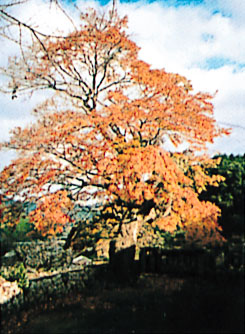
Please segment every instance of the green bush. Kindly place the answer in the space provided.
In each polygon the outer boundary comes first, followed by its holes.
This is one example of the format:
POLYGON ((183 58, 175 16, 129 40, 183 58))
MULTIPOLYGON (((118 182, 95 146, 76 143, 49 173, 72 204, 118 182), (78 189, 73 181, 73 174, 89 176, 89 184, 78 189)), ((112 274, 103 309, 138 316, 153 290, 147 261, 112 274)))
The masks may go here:
POLYGON ((4 267, 1 271, 1 276, 5 278, 7 280, 12 282, 16 281, 19 287, 23 289, 29 287, 29 280, 27 276, 27 273, 26 268, 25 268, 23 263, 19 263, 12 267, 4 267))
POLYGON ((244 209, 245 211, 244 203, 245 185, 244 181, 245 169, 245 155, 241 156, 242 155, 233 156, 235 155, 220 155, 221 163, 215 168, 209 169, 209 175, 213 175, 217 174, 225 177, 225 181, 221 182, 219 187, 215 187, 209 186, 205 192, 200 195, 200 200, 210 201, 216 204, 221 210, 222 214, 219 219, 219 223, 223 229, 224 236, 229 240, 233 235, 244 235, 244 209))
POLYGON ((18 242, 31 241, 29 240, 38 239, 42 237, 36 233, 34 233, 34 229, 33 224, 30 223, 28 218, 21 218, 19 223, 17 224, 15 228, 11 228, 6 226, 0 229, 1 252, 1 256, 2 255, 11 250, 15 248, 15 243, 18 242))
POLYGON ((164 248, 182 247, 185 245, 185 232, 179 229, 173 233, 167 232, 162 232, 161 235, 164 241, 164 248))

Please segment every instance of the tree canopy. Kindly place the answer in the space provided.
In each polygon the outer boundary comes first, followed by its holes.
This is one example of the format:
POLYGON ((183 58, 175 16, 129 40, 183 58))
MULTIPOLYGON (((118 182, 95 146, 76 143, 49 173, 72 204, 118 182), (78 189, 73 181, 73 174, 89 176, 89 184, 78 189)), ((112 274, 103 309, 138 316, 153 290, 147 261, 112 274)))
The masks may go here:
POLYGON ((200 200, 199 195, 209 184, 217 186, 222 177, 216 175, 208 176, 206 169, 216 166, 220 159, 210 159, 205 152, 208 143, 212 143, 215 138, 229 132, 217 125, 213 114, 212 95, 200 92, 194 93, 190 81, 178 74, 167 72, 163 69, 154 69, 138 57, 139 48, 127 33, 127 17, 119 17, 115 8, 102 16, 92 9, 82 14, 80 28, 64 36, 45 35, 25 26, 32 35, 32 43, 22 48, 22 57, 10 59, 8 68, 3 71, 9 77, 9 92, 17 98, 20 94, 45 89, 53 91, 54 95, 33 110, 37 121, 24 128, 15 128, 9 141, 1 143, 0 149, 14 149, 20 156, 0 173, 1 197, 36 203, 36 208, 29 215, 36 228, 45 235, 53 235, 60 232, 66 224, 74 219, 74 206, 93 199, 108 211, 110 206, 112 214, 106 222, 120 233, 129 222, 136 222, 133 231, 135 241, 141 230, 142 220, 153 226, 172 233, 179 228, 185 230, 188 241, 200 243, 219 242, 222 238, 217 221, 220 211, 214 204, 200 200), (169 141, 175 146, 175 151, 169 152, 169 141), (179 149, 185 143, 185 151, 179 149))
POLYGON ((237 235, 244 236, 244 197, 245 191, 244 187, 245 163, 245 155, 235 155, 220 155, 215 157, 221 159, 220 164, 215 167, 208 170, 209 175, 218 174, 224 177, 224 181, 220 182, 219 188, 215 188, 211 186, 208 186, 206 191, 201 194, 201 200, 210 201, 216 204, 221 209, 222 213, 221 217, 219 217, 219 224, 222 226, 223 232, 226 238, 230 238, 233 234, 237 235))

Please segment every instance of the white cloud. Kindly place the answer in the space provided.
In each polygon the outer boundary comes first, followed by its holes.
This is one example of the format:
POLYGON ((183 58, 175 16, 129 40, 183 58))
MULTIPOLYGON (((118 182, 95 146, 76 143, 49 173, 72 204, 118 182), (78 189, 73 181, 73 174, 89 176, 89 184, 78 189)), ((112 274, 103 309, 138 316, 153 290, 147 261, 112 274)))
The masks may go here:
POLYGON ((241 125, 241 122, 245 127, 245 116, 244 118, 241 116, 245 115, 245 105, 244 101, 245 91, 245 87, 242 82, 245 82, 245 70, 241 70, 240 72, 234 72, 232 66, 225 66, 220 68, 211 70, 207 70, 198 68, 187 69, 183 72, 187 77, 191 77, 194 87, 201 91, 213 93, 217 90, 219 90, 214 100, 215 109, 216 113, 216 117, 218 121, 227 121, 232 118, 234 123, 241 125))
POLYGON ((130 30, 134 32, 132 36, 142 47, 141 55, 155 66, 167 66, 172 70, 178 71, 178 69, 189 67, 196 63, 202 63, 206 58, 215 57, 219 57, 230 58, 238 62, 244 62, 245 48, 245 26, 238 28, 234 23, 233 18, 224 17, 219 13, 212 15, 206 8, 198 7, 182 7, 176 8, 170 7, 164 7, 157 3, 147 4, 149 5, 136 6, 130 10, 130 5, 121 5, 121 11, 129 14, 129 22, 130 30))
POLYGON ((244 0, 205 0, 206 5, 211 9, 216 10, 218 9, 222 14, 232 18, 234 20, 234 24, 238 26, 245 25, 245 19, 244 21, 245 11, 245 4, 244 0))
POLYGON ((11 150, 12 151, 1 151, 0 154, 0 170, 1 172, 4 168, 4 167, 8 166, 11 162, 13 160, 16 158, 16 154, 15 152, 11 150))
MULTIPOLYGON (((244 93, 245 71, 241 65, 245 63, 245 0, 219 0, 215 1, 205 0, 206 6, 164 7, 159 1, 149 4, 145 1, 119 4, 119 15, 127 14, 129 18, 129 32, 132 38, 141 47, 140 56, 154 67, 164 68, 168 71, 177 72, 192 80, 195 89, 213 93, 218 89, 218 93, 214 100, 215 114, 218 122, 236 124, 243 127, 245 122, 245 108, 244 93), (206 61, 215 58, 223 60, 224 66, 217 68, 210 68, 206 65, 213 63, 206 61), (214 13, 218 8, 219 12, 214 13)), ((70 30, 72 26, 65 16, 54 5, 50 6, 42 0, 30 0, 23 11, 22 6, 18 13, 26 22, 33 23, 37 20, 43 33, 51 30, 55 31, 57 26, 60 30, 70 30)), ((36 102, 35 98, 24 103, 18 99, 12 102, 9 97, 1 97, 0 121, 0 140, 8 137, 8 131, 12 125, 22 125, 28 118, 30 109, 36 102), (26 117, 20 111, 26 110, 26 117)), ((213 150, 218 149, 223 152, 244 153, 244 145, 241 133, 245 138, 243 128, 237 128, 229 138, 216 140, 213 150)), ((101 12, 106 9, 99 7, 98 1, 89 1, 79 0, 78 4, 82 11, 89 7, 98 8, 101 12)), ((7 55, 14 54, 16 49, 8 44, 8 48, 4 47, 5 53, 0 54, 0 64, 6 63, 7 55)), ((68 11, 74 13, 74 8, 67 7, 68 11)), ((74 19, 77 23, 78 16, 74 19)))
POLYGON ((234 72, 232 66, 225 66, 220 68, 212 70, 206 70, 197 68, 187 69, 184 73, 187 77, 191 78, 194 86, 201 91, 208 91, 214 93, 217 88, 218 92, 213 101, 215 118, 220 126, 232 128, 232 132, 230 136, 216 139, 214 145, 210 146, 210 151, 214 153, 218 152, 225 153, 244 153, 245 119, 245 103, 244 99, 245 93, 245 87, 243 83, 245 82, 245 70, 238 72, 234 72))

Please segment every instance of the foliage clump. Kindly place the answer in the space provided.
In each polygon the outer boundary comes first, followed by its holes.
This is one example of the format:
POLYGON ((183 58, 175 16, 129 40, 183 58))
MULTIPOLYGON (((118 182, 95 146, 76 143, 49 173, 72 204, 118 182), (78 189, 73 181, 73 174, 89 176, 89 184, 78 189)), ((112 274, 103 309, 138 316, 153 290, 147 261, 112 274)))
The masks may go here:
POLYGON ((218 188, 210 186, 201 194, 201 199, 207 201, 211 201, 221 209, 222 214, 219 218, 219 223, 223 230, 225 237, 229 239, 233 234, 244 237, 244 214, 245 210, 244 205, 245 201, 244 197, 245 191, 244 183, 245 169, 245 155, 229 155, 220 155, 215 158, 221 159, 220 164, 215 167, 208 169, 209 175, 217 174, 221 175, 224 179, 220 184, 218 188))
POLYGON ((3 268, 0 273, 0 275, 6 279, 7 280, 12 282, 16 281, 19 287, 19 288, 24 289, 29 287, 29 280, 27 275, 27 271, 23 263, 18 263, 12 267, 3 267, 3 268))

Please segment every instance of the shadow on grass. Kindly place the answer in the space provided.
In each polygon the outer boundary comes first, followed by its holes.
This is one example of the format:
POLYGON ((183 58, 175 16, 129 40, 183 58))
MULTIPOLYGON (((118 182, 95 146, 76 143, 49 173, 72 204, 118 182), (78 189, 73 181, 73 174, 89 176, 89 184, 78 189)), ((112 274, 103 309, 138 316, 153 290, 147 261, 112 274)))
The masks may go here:
POLYGON ((73 296, 70 296, 69 306, 60 307, 44 312, 40 312, 23 326, 20 332, 28 334, 43 333, 57 334, 68 333, 194 333, 244 333, 244 287, 243 278, 233 278, 216 280, 195 278, 181 278, 153 275, 142 275, 134 286, 111 285, 102 287, 98 285, 78 296, 72 301, 73 296))

